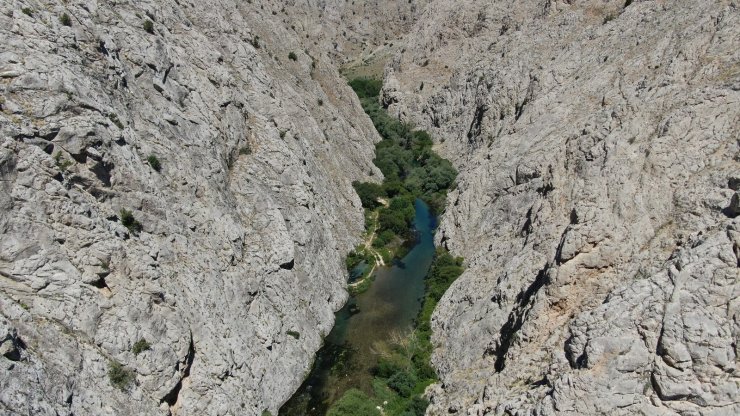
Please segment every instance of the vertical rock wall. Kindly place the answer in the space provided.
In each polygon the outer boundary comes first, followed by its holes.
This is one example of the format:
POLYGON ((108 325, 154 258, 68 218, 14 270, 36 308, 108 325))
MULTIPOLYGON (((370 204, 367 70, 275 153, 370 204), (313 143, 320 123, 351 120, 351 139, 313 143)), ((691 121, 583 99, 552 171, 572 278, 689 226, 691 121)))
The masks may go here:
POLYGON ((733 1, 532 1, 490 2, 431 1, 386 72, 383 101, 394 114, 432 131, 443 154, 455 161, 461 172, 458 189, 451 194, 437 241, 466 258, 468 269, 441 300, 433 319, 435 350, 434 361, 443 381, 432 389, 429 414, 737 414, 740 410, 737 368, 740 231, 737 203, 740 174, 740 11, 733 1))
POLYGON ((147 1, 9 1, 0 5, 0 300, 0 413, 46 415, 209 415, 274 413, 300 384, 322 339, 333 325, 333 313, 346 299, 343 258, 363 228, 362 210, 350 182, 381 177, 372 164, 376 134, 352 92, 314 38, 295 31, 283 22, 278 3, 224 0, 213 2, 147 1), (134 376, 124 391, 111 384, 109 370, 114 361, 134 376), (121 209, 129 210, 142 229, 136 234, 122 225, 121 209), (144 338, 152 347, 135 355, 133 345, 144 338), (153 154, 161 164, 159 172, 148 158, 153 154))

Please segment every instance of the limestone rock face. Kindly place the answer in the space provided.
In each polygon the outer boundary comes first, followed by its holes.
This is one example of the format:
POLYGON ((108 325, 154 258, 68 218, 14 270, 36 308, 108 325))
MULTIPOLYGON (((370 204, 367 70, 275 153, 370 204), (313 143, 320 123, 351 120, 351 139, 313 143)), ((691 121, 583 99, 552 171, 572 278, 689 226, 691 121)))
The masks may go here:
POLYGON ((433 317, 434 361, 442 380, 429 391, 432 402, 427 414, 684 414, 740 414, 738 363, 740 247, 737 188, 740 163, 740 10, 734 1, 579 1, 453 2, 432 0, 404 41, 403 49, 387 67, 382 101, 393 114, 430 130, 440 141, 438 148, 461 169, 458 187, 451 195, 436 240, 467 260, 467 270, 442 299, 433 317))
POLYGON ((356 99, 317 42, 291 28, 292 19, 280 13, 280 2, 219 1, 211 2, 147 1, 3 2, 0 9, 0 271, 0 413, 26 415, 260 415, 265 409, 274 413, 300 384, 322 339, 333 325, 333 314, 346 300, 343 256, 356 243, 363 226, 362 208, 350 182, 381 177, 371 162, 378 137, 356 99))

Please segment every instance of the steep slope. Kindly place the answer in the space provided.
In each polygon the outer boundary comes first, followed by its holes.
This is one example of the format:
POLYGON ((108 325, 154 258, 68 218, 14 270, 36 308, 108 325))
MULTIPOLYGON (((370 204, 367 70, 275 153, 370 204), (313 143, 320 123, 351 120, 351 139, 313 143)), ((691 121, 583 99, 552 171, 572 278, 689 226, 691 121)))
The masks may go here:
POLYGON ((343 256, 356 243, 363 226, 362 209, 350 181, 381 176, 371 162, 376 134, 353 94, 312 37, 299 35, 283 22, 276 4, 222 0, 214 2, 105 2, 13 1, 0 4, 0 211, 0 367, 0 413, 46 415, 261 414, 266 408, 273 412, 299 385, 346 295, 343 256), (113 377, 108 374, 117 362, 123 366, 113 377), (131 211, 133 218, 123 218, 121 210, 131 211))
POLYGON ((432 404, 427 414, 740 414, 738 366, 740 233, 738 190, 740 180, 740 11, 733 1, 573 1, 527 0, 494 2, 431 1, 386 72, 383 101, 390 111, 427 129, 440 139, 439 150, 461 169, 458 189, 451 194, 437 240, 467 260, 468 269, 441 300, 434 318, 435 363, 443 381, 431 391, 432 404))

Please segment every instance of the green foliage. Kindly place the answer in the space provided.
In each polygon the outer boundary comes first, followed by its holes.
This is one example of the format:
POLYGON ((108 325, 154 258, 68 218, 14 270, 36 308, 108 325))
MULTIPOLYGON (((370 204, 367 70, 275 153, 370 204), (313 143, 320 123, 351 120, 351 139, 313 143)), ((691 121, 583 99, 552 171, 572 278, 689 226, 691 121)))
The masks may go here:
POLYGON ((63 158, 61 151, 59 151, 55 154, 54 158, 56 166, 63 172, 64 172, 74 163, 71 161, 63 158))
POLYGON ((147 160, 149 164, 155 171, 160 172, 161 170, 161 164, 157 156, 152 154, 148 156, 147 160))
POLYGON ((136 355, 138 355, 143 352, 151 349, 151 347, 150 343, 143 338, 141 338, 135 343, 134 344, 132 348, 132 352, 136 355))
POLYGON ((122 226, 123 224, 132 234, 137 235, 141 232, 142 226, 134 217, 132 212, 125 209, 121 209, 120 214, 122 226))
MULTIPOLYGON (((432 150, 433 142, 429 134, 391 117, 378 105, 378 96, 381 86, 380 81, 362 78, 350 81, 368 115, 383 138, 376 146, 375 164, 385 176, 384 184, 354 182, 353 185, 364 207, 377 213, 377 227, 373 245, 386 261, 390 261, 391 251, 397 250, 399 239, 408 236, 415 214, 414 201, 419 197, 429 204, 433 211, 439 212, 443 209, 447 191, 453 186, 457 173, 450 162, 440 157, 432 150), (388 200, 386 207, 379 202, 380 197, 388 200)), ((326 413, 332 416, 378 414, 373 402, 384 402, 383 411, 386 415, 423 416, 429 403, 421 396, 427 386, 437 380, 437 376, 430 364, 432 350, 430 321, 433 310, 444 292, 463 271, 462 259, 451 256, 446 250, 438 249, 431 268, 425 280, 425 294, 421 309, 415 323, 416 329, 403 341, 398 343, 389 354, 382 356, 374 367, 373 398, 358 390, 350 390, 326 413)), ((347 268, 351 269, 364 260, 364 252, 357 250, 347 256, 347 268)), ((351 292, 359 292, 370 279, 366 279, 362 283, 350 287, 351 292)), ((376 217, 366 213, 366 226, 375 229, 375 224, 369 219, 376 217)))
POLYGON ((108 375, 110 381, 113 386, 118 388, 122 390, 126 390, 131 383, 133 382, 134 378, 134 373, 130 370, 126 368, 121 364, 116 361, 111 361, 109 365, 108 375))
POLYGON ((252 151, 250 145, 247 143, 239 149, 239 154, 242 155, 248 155, 252 154, 252 151))
POLYGON ((380 205, 377 199, 386 196, 382 186, 375 183, 371 183, 354 181, 352 184, 361 201, 363 207, 370 210, 374 209, 380 205))
POLYGON ((386 178, 383 188, 387 196, 392 197, 400 194, 407 193, 422 199, 429 204, 433 211, 439 212, 443 209, 447 190, 453 186, 457 173, 450 162, 440 157, 432 150, 433 142, 430 135, 426 131, 416 130, 410 125, 388 115, 378 102, 378 96, 381 85, 380 81, 363 78, 359 78, 349 82, 361 100, 363 108, 370 117, 383 140, 376 145, 376 155, 374 162, 386 178))
POLYGON ((67 26, 72 26, 72 22, 70 17, 67 13, 63 13, 60 17, 59 20, 62 25, 67 26))
POLYGON ((359 247, 354 250, 350 252, 347 256, 345 260, 346 266, 348 271, 352 270, 364 261, 365 263, 369 264, 373 264, 375 260, 374 256, 369 252, 361 247, 359 247))
POLYGON ((424 398, 420 396, 414 396, 408 404, 406 410, 405 414, 408 414, 412 416, 424 416, 427 408, 430 402, 424 398))
POLYGON ((393 358, 381 357, 373 371, 376 376, 383 378, 388 378, 398 372, 403 370, 403 365, 393 358))
POLYGON ((392 376, 388 379, 387 383, 390 388, 397 392, 400 396, 405 397, 410 397, 417 382, 418 381, 416 377, 413 373, 401 370, 397 372, 392 376))
POLYGON ((26 7, 24 7, 21 9, 23 13, 31 17, 33 17, 33 9, 26 7))
POLYGON ((382 85, 382 81, 377 79, 365 78, 357 78, 350 81, 349 84, 356 93, 360 99, 365 98, 376 97, 379 95, 382 85))
POLYGON ((287 333, 287 335, 291 336, 296 339, 300 339, 300 333, 295 331, 289 330, 285 333, 287 333))
POLYGON ((294 52, 290 52, 288 55, 288 59, 292 60, 293 61, 297 61, 297 56, 294 52))
POLYGON ((331 406, 327 413, 327 416, 379 416, 380 412, 376 408, 376 406, 369 396, 361 391, 356 389, 349 389, 336 403, 331 406))
POLYGON ((152 21, 150 20, 145 20, 143 24, 143 27, 145 31, 151 34, 155 33, 154 32, 154 25, 152 21))
POLYGON ((264 410, 261 415, 262 416, 272 416, 272 413, 268 410, 264 410))
POLYGON ((108 117, 119 129, 123 129, 124 127, 124 125, 123 124, 115 113, 110 113, 109 115, 108 113, 108 117))

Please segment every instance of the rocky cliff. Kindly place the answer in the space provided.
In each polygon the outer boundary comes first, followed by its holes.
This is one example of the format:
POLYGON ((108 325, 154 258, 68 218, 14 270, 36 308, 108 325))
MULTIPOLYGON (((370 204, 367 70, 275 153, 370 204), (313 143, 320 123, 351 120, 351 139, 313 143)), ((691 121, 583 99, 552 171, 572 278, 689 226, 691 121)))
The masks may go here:
POLYGON ((333 325, 333 313, 346 299, 343 255, 355 244, 364 224, 361 207, 350 181, 381 176, 371 163, 377 134, 315 35, 296 29, 296 19, 286 15, 281 3, 224 0, 213 2, 145 1, 11 1, 0 4, 0 288, 0 414, 69 415, 206 415, 274 413, 300 384, 322 339, 333 325))
POLYGON ((441 300, 433 319, 436 365, 442 381, 430 390, 432 405, 426 414, 740 414, 738 363, 740 250, 739 188, 740 182, 740 11, 735 1, 550 1, 453 2, 431 1, 386 71, 383 102, 394 114, 432 131, 443 154, 456 162, 461 171, 457 190, 451 194, 437 240, 456 254, 465 256, 468 269, 441 300))

